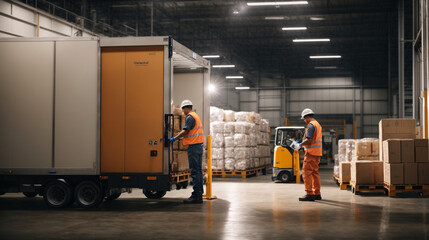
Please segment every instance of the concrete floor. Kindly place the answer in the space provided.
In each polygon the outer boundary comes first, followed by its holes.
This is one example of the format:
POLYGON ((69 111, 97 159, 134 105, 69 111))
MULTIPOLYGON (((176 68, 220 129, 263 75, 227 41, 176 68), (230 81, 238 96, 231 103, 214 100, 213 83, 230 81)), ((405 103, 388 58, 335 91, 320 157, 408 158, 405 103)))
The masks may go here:
POLYGON ((24 197, 20 194, 8 194, 0 197, 0 239, 429 239, 429 199, 412 196, 389 198, 382 194, 352 195, 350 191, 341 191, 332 180, 332 170, 324 169, 320 171, 322 176, 322 193, 323 201, 311 202, 299 202, 297 198, 304 194, 303 184, 278 184, 271 182, 269 175, 250 178, 246 180, 236 179, 214 179, 214 193, 218 196, 218 200, 206 201, 201 205, 185 205, 180 202, 191 194, 191 189, 169 192, 163 199, 155 201, 146 199, 137 188, 132 194, 124 194, 117 200, 105 203, 98 209, 86 210, 75 207, 59 210, 46 209, 42 197, 30 199, 24 197))

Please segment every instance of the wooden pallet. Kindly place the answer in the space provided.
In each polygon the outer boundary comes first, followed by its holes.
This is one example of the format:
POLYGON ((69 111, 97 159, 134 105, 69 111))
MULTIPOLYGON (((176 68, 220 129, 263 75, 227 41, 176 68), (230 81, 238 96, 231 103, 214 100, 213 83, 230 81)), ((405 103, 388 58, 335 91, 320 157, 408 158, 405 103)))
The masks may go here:
POLYGON ((184 171, 176 172, 173 172, 171 176, 173 181, 174 182, 178 183, 183 182, 188 182, 190 178, 190 171, 188 170, 184 171))
POLYGON ((385 183, 384 186, 387 191, 387 195, 390 197, 392 197, 396 196, 396 193, 399 192, 416 192, 425 197, 428 196, 429 196, 429 185, 417 185, 405 184, 401 185, 385 183))
POLYGON ((346 189, 350 188, 350 182, 344 182, 340 181, 339 177, 335 175, 333 175, 334 180, 336 183, 340 188, 340 190, 348 190, 346 189))
POLYGON ((241 176, 243 180, 244 179, 251 176, 255 176, 259 173, 263 174, 261 175, 266 175, 267 168, 270 166, 269 165, 265 166, 254 168, 243 170, 213 170, 212 173, 213 176, 220 176, 223 178, 229 177, 232 176, 241 176))
POLYGON ((381 192, 385 193, 385 189, 384 185, 374 185, 356 184, 356 183, 351 181, 350 184, 350 188, 353 194, 358 195, 362 192, 381 192))

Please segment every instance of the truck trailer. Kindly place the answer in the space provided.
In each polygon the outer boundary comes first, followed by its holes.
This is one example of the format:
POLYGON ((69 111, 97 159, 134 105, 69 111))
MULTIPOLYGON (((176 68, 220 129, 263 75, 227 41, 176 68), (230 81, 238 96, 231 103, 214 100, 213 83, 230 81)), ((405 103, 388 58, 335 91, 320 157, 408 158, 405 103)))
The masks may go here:
POLYGON ((166 35, 162 37, 86 38, 18 38, 0 39, 0 194, 22 192, 28 197, 42 196, 47 205, 54 208, 62 208, 75 203, 84 208, 97 207, 104 199, 112 200, 134 188, 140 188, 148 198, 161 198, 170 190, 187 186, 187 182, 179 182, 172 171, 172 148, 168 140, 172 135, 172 104, 178 103, 185 98, 193 101, 207 133, 209 129, 209 96, 207 92, 210 80, 210 62, 166 35))

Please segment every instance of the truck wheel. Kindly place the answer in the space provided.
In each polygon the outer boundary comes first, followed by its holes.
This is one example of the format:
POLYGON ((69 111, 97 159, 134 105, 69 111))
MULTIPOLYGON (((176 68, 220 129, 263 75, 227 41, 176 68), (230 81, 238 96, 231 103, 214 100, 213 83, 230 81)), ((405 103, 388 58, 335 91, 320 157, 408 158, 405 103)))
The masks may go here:
POLYGON ((106 194, 105 201, 110 201, 115 200, 121 196, 121 195, 120 191, 119 193, 115 193, 107 195, 106 194))
POLYGON ((23 193, 26 197, 31 198, 35 197, 37 194, 37 192, 23 192, 23 193))
POLYGON ((165 197, 166 191, 147 190, 143 190, 143 193, 147 198, 152 199, 159 199, 163 197, 164 195, 165 197))
POLYGON ((49 207, 56 208, 62 208, 68 206, 72 201, 72 192, 70 186, 66 183, 59 180, 55 180, 50 182, 44 187, 44 192, 43 197, 45 202, 49 207))
POLYGON ((75 190, 75 195, 76 203, 80 206, 84 208, 91 208, 96 207, 100 204, 104 197, 101 190, 101 187, 97 184, 92 181, 81 181, 77 186, 75 190))
POLYGON ((281 172, 278 178, 282 183, 286 183, 291 181, 291 175, 289 171, 285 171, 281 172))

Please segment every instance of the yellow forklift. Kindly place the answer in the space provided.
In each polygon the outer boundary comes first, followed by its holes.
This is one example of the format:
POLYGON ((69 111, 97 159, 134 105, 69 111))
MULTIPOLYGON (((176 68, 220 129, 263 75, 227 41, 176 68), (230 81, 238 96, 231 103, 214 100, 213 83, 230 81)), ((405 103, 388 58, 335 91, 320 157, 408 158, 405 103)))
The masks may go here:
MULTIPOLYGON (((303 136, 305 131, 305 127, 294 126, 290 126, 286 127, 276 127, 275 142, 273 165, 273 172, 272 181, 279 181, 285 183, 289 182, 293 182, 300 183, 302 178, 300 171, 300 151, 294 149, 293 142, 301 140, 303 136)), ((301 155, 303 154, 301 150, 301 155)))

